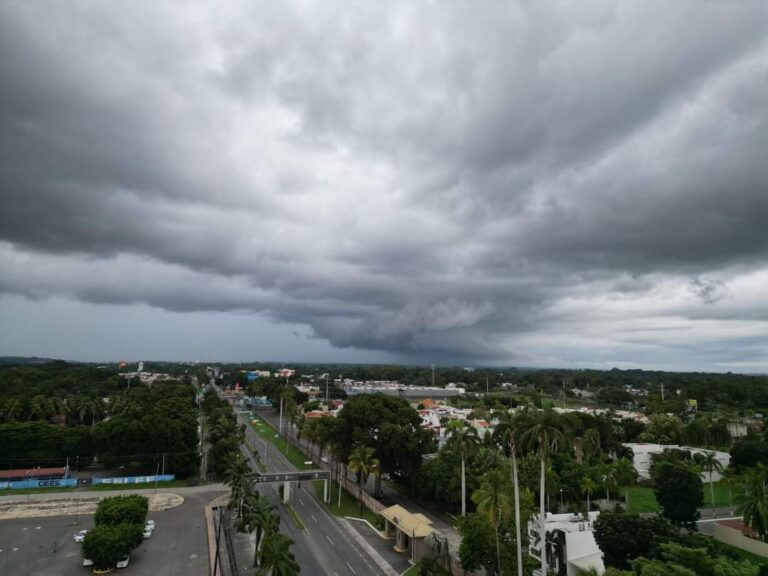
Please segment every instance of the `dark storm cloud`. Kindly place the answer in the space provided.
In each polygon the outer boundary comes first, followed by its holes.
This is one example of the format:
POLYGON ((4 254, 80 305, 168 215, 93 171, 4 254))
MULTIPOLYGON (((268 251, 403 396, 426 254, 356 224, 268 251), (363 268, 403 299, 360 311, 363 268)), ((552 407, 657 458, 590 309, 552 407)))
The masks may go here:
MULTIPOLYGON (((765 305, 759 289, 768 251, 767 119, 768 7, 763 3, 594 3, 584 3, 381 5, 228 4, 212 12, 206 4, 137 3, 118 9, 108 4, 5 2, 0 9, 0 259, 2 291, 39 298, 59 295, 93 303, 144 303, 174 311, 259 312, 279 322, 303 324, 335 346, 385 350, 421 358, 570 362, 632 358, 663 330, 680 338, 651 355, 666 362, 672 349, 682 349, 694 360, 716 339, 710 322, 743 317, 765 305)), ((741 326, 727 336, 765 345, 767 329, 741 326)))

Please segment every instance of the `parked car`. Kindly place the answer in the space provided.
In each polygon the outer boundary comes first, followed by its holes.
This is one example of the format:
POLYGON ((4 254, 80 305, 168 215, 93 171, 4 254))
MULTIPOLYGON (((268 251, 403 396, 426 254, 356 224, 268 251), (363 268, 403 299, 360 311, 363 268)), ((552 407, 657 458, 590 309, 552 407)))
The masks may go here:
POLYGON ((128 566, 130 558, 131 557, 127 556, 117 562, 116 564, 116 568, 125 568, 128 566))
POLYGON ((154 520, 147 520, 145 524, 145 529, 155 530, 155 524, 154 520))
POLYGON ((148 539, 151 538, 153 531, 151 528, 147 527, 145 527, 143 531, 143 537, 144 539, 148 539))
POLYGON ((83 566, 87 566, 86 567, 95 565, 94 564, 94 562, 92 560, 85 558, 83 560, 83 566))
POLYGON ((74 541, 77 543, 81 543, 83 542, 88 531, 84 529, 74 534, 74 541))

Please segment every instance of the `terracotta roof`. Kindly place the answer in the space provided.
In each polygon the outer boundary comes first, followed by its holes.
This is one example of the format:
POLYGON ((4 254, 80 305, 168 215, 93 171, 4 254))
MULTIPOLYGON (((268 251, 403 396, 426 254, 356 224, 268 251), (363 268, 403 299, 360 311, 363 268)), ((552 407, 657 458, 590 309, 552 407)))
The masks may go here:
POLYGON ((21 478, 26 477, 33 478, 43 476, 54 476, 58 475, 63 476, 66 472, 66 468, 63 467, 59 468, 42 468, 26 469, 4 470, 0 470, 0 479, 7 478, 21 478))

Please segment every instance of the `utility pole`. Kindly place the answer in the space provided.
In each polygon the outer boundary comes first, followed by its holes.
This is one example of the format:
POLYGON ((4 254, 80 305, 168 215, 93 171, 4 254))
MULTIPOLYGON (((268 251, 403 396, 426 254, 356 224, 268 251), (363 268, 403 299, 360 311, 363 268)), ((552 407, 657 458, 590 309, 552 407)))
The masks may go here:
POLYGON ((326 392, 326 402, 328 403, 330 399, 329 396, 329 374, 327 373, 325 374, 326 392))
POLYGON ((433 364, 431 365, 432 373, 432 386, 434 389, 435 385, 435 364, 433 364))
POLYGON ((486 378, 486 395, 489 395, 489 380, 487 375, 486 378))
POLYGON ((661 399, 663 403, 664 401, 664 383, 662 382, 660 386, 661 392, 661 399))
POLYGON ((163 453, 162 456, 162 475, 166 474, 165 473, 165 453, 163 453))

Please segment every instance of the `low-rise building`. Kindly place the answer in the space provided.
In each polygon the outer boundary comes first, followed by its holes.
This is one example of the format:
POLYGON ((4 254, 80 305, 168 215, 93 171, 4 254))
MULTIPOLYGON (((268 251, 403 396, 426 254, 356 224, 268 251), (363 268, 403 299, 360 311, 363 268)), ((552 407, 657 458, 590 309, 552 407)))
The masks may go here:
MULTIPOLYGON (((698 454, 704 455, 710 452, 714 452, 722 467, 725 468, 730 464, 730 454, 725 452, 710 450, 699 448, 676 445, 669 445, 646 443, 625 443, 624 446, 632 449, 634 455, 633 460, 633 464, 638 473, 640 479, 649 479, 654 456, 662 454, 667 449, 672 449, 688 451, 693 455, 698 454)), ((712 480, 716 482, 721 480, 722 476, 719 472, 713 471, 712 476, 712 480)), ((701 475, 702 481, 709 482, 709 473, 705 470, 701 475)))
MULTIPOLYGON (((590 512, 587 517, 574 513, 558 514, 547 513, 545 523, 547 554, 549 568, 560 573, 563 567, 567 576, 577 576, 580 571, 594 568, 599 576, 605 572, 602 552, 594 539, 593 524, 600 512, 590 512)), ((529 555, 539 559, 541 549, 538 516, 536 516, 528 523, 529 547, 529 555)))

